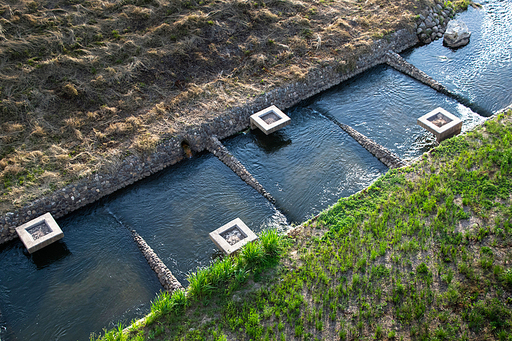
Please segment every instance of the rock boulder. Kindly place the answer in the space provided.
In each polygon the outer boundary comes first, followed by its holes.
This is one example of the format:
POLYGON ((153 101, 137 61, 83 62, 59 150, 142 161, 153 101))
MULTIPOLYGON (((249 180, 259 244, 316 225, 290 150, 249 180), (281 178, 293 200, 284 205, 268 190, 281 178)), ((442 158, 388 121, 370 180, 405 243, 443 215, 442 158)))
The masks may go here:
POLYGON ((456 48, 464 46, 468 44, 470 39, 471 33, 465 23, 457 20, 453 20, 448 23, 448 25, 444 34, 444 39, 443 41, 444 45, 452 48, 456 48))

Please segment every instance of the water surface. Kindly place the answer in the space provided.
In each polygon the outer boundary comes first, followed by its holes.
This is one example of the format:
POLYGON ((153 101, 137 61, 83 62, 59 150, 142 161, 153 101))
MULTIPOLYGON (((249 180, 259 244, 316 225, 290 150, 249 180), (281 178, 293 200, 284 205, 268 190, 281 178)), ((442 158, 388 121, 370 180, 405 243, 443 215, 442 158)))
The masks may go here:
POLYGON ((244 182, 212 154, 203 153, 191 160, 187 160, 143 181, 132 189, 120 193, 115 200, 108 203, 108 208, 125 225, 136 230, 154 250, 177 278, 186 286, 186 274, 200 266, 206 266, 218 253, 216 247, 209 238, 209 233, 236 218, 242 219, 251 229, 257 233, 268 227, 275 227, 282 230, 287 228, 286 218, 271 204, 255 190, 244 182))
POLYGON ((5 337, 9 340, 85 340, 92 331, 98 331, 107 326, 111 327, 119 320, 128 321, 141 316, 148 312, 148 302, 152 300, 161 287, 156 277, 147 264, 127 230, 119 226, 101 204, 95 204, 58 221, 65 235, 63 239, 31 255, 26 250, 21 241, 11 242, 0 250, 0 306, 7 328, 5 337))
POLYGON ((290 125, 267 137, 257 129, 223 141, 226 147, 269 192, 277 201, 277 206, 292 222, 299 223, 313 216, 334 203, 341 197, 348 196, 366 187, 387 170, 385 166, 336 125, 324 117, 303 106, 299 106, 285 113, 292 119, 290 125))
POLYGON ((469 7, 468 11, 458 14, 456 18, 463 21, 468 27, 471 32, 470 42, 467 46, 454 50, 444 46, 441 39, 427 45, 413 49, 403 55, 406 60, 452 90, 491 112, 504 108, 512 103, 512 0, 500 0, 486 1, 479 1, 482 5, 481 10, 469 7))
MULTIPOLYGON (((185 286, 187 273, 210 262, 218 253, 207 234, 238 216, 257 232, 271 225, 286 230, 288 222, 300 223, 336 202, 338 198, 348 196, 364 188, 388 169, 326 117, 331 117, 352 127, 406 159, 413 159, 434 145, 434 137, 416 124, 417 118, 440 106, 464 120, 463 131, 484 120, 463 105, 388 67, 381 65, 286 112, 292 119, 291 125, 269 136, 253 130, 223 141, 227 147, 277 200, 278 210, 210 154, 201 154, 135 184, 58 221, 65 235, 64 239, 30 256, 19 240, 0 247, 0 339, 4 341, 21 340, 87 340, 90 333, 113 327, 119 321, 127 322, 148 312, 150 302, 161 289, 159 282, 134 243, 127 228, 135 228, 185 286)), ((407 60, 452 90, 491 112, 512 104, 512 2, 506 0, 482 1, 483 9, 471 9, 457 16, 466 22, 472 32, 471 42, 468 46, 455 50, 443 47, 440 40, 402 54, 407 60)))

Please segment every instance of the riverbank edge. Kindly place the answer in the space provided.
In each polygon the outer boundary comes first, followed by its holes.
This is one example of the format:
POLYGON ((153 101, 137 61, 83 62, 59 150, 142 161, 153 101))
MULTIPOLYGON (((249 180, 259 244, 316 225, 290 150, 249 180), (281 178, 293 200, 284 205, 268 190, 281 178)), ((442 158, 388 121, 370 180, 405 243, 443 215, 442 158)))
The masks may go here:
MULTIPOLYGON (((333 206, 329 206, 316 215, 305 221, 299 225, 293 227, 286 231, 285 235, 290 238, 297 238, 300 233, 305 227, 310 225, 317 221, 321 215, 330 210, 333 206)), ((146 326, 146 323, 156 317, 156 314, 152 311, 151 311, 140 319, 134 321, 129 325, 122 329, 122 333, 126 334, 137 330, 146 326)), ((497 119, 499 115, 504 114, 510 111, 512 112, 512 102, 510 105, 497 111, 487 118, 470 129, 458 135, 459 136, 465 135, 481 127, 489 121, 497 119)), ((438 145, 415 159, 406 165, 399 168, 405 168, 414 166, 414 164, 421 161, 425 155, 437 151, 438 145)), ((348 198, 359 195, 359 193, 367 191, 371 184, 365 188, 349 196, 348 198)), ((384 176, 384 174, 374 181, 380 180, 384 176)), ((187 291, 188 287, 181 289, 187 291)), ((96 340, 103 340, 101 337, 96 340)))
POLYGON ((389 50, 399 53, 420 43, 415 32, 403 29, 375 42, 369 48, 367 53, 362 54, 354 61, 337 62, 327 65, 320 65, 306 75, 303 81, 295 82, 263 94, 247 105, 234 108, 196 126, 191 126, 186 130, 172 136, 167 136, 151 155, 131 155, 120 162, 108 173, 96 174, 73 183, 49 195, 35 200, 14 212, 9 212, 0 217, 0 245, 18 237, 15 231, 16 227, 49 211, 56 218, 60 218, 99 199, 160 171, 185 159, 182 144, 187 143, 196 153, 205 150, 211 135, 221 140, 248 128, 250 115, 271 105, 284 109, 292 107, 302 101, 358 75, 376 66, 386 62, 386 54, 389 50))

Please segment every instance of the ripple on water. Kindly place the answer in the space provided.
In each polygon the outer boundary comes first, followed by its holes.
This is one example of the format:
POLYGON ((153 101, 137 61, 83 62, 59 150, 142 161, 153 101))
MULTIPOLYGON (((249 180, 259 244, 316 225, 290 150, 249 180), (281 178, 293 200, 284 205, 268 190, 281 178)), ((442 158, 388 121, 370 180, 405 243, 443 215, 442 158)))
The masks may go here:
POLYGON ((238 217, 242 219, 253 231, 258 232, 268 226, 275 226, 283 228, 287 225, 286 220, 270 203, 251 187, 246 184, 226 166, 211 154, 201 154, 139 183, 129 190, 124 191, 108 204, 110 209, 127 227, 135 229, 155 251, 177 278, 186 286, 186 274, 200 266, 205 266, 218 255, 215 246, 208 236, 210 232, 238 217))
POLYGON ((512 40, 509 35, 512 30, 512 2, 507 0, 500 1, 483 1, 481 9, 469 8, 467 12, 459 13, 456 18, 465 22, 472 33, 470 42, 467 46, 454 50, 443 46, 441 39, 428 45, 413 49, 404 54, 405 59, 444 85, 488 110, 494 112, 512 103, 512 40))
MULTIPOLYGON (((183 283, 188 271, 207 264, 216 255, 214 246, 207 236, 209 232, 237 217, 241 217, 252 229, 258 231, 270 225, 287 229, 287 219, 256 192, 240 180, 222 163, 210 155, 203 154, 173 167, 58 221, 65 234, 64 238, 42 253, 29 255, 19 241, 0 247, 0 339, 5 340, 86 340, 90 332, 112 327, 118 321, 140 317, 148 311, 150 302, 161 288, 158 280, 143 258, 125 227, 136 229, 183 283)), ((279 205, 292 221, 300 222, 332 204, 340 197, 350 195, 365 187, 386 170, 383 165, 321 114, 328 113, 407 159, 418 156, 434 144, 433 137, 416 125, 416 118, 440 105, 464 120, 463 130, 483 120, 468 108, 389 68, 378 67, 289 111, 293 124, 268 137, 254 132, 228 139, 226 145, 277 200, 279 205)), ((512 38, 512 1, 484 1, 482 10, 471 9, 459 15, 473 32, 470 45, 454 51, 442 46, 442 40, 404 53, 407 60, 451 89, 490 111, 500 109, 512 103, 512 38)))
POLYGON ((353 80, 327 91, 308 103, 308 107, 316 111, 329 114, 340 122, 348 125, 407 160, 415 158, 436 145, 435 139, 433 135, 416 124, 417 119, 423 115, 438 107, 442 107, 461 119, 463 123, 462 131, 469 130, 484 119, 455 100, 437 92, 429 87, 387 66, 379 66, 372 69, 353 80))

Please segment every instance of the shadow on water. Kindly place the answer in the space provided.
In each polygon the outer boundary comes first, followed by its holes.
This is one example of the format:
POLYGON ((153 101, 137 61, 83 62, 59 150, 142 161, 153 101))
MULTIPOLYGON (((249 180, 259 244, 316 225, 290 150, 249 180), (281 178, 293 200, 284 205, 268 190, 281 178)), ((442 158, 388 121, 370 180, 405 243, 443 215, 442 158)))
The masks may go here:
POLYGON ((262 149, 265 153, 270 154, 277 152, 278 150, 291 144, 293 142, 285 132, 279 131, 273 133, 269 135, 264 134, 263 132, 258 129, 255 129, 250 132, 250 135, 258 147, 262 149))
POLYGON ((46 268, 54 263, 62 260, 72 254, 66 245, 64 241, 60 240, 55 242, 32 254, 29 254, 26 250, 23 252, 27 258, 31 260, 36 266, 38 270, 46 268))

